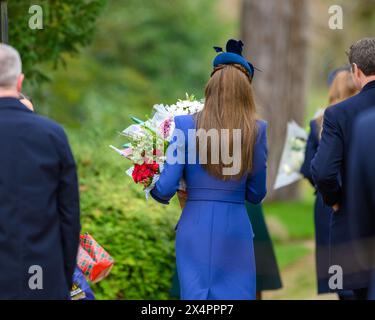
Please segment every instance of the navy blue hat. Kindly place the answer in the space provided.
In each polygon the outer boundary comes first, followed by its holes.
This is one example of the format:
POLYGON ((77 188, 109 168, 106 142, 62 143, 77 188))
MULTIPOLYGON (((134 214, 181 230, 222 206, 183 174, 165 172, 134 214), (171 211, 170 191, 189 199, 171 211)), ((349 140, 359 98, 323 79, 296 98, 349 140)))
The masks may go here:
POLYGON ((226 51, 228 52, 223 52, 223 49, 220 47, 214 47, 215 51, 220 53, 214 58, 213 65, 214 68, 220 65, 225 64, 238 64, 244 67, 248 72, 251 78, 253 78, 254 74, 256 68, 242 56, 243 44, 241 40, 238 41, 230 38, 226 45, 226 51))

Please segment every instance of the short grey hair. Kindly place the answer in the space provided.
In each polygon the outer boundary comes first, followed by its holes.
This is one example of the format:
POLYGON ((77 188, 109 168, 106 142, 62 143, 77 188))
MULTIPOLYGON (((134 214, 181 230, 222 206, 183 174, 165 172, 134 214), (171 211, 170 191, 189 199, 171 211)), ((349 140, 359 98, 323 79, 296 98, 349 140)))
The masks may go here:
POLYGON ((349 55, 349 60, 351 64, 355 63, 358 67, 366 76, 370 76, 375 75, 375 38, 365 38, 358 41, 350 47, 349 55))
POLYGON ((0 44, 0 87, 6 88, 10 88, 16 86, 18 79, 22 72, 22 64, 20 56, 17 50, 10 46, 5 44, 0 44))

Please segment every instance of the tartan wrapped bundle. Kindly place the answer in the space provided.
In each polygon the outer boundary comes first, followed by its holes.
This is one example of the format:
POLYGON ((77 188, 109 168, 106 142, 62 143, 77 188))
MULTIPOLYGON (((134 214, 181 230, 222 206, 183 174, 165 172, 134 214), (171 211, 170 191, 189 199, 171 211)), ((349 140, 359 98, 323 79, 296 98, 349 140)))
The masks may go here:
POLYGON ((77 264, 84 274, 91 282, 95 283, 101 280, 107 276, 110 272, 114 263, 113 259, 95 240, 92 236, 86 233, 80 236, 80 245, 78 255, 78 259, 77 264))

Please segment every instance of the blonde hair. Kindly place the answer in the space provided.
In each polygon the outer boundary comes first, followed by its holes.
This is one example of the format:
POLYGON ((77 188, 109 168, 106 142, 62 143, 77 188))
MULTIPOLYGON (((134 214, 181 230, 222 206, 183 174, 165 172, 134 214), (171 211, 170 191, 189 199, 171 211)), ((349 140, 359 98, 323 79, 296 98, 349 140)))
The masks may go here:
POLYGON ((353 80, 352 76, 350 72, 346 70, 339 72, 336 76, 330 88, 329 93, 329 105, 333 105, 345 100, 354 95, 358 92, 358 90, 353 80))
MULTIPOLYGON (((223 175, 223 169, 229 166, 224 164, 220 160, 218 164, 211 163, 211 143, 210 139, 200 152, 206 153, 208 162, 202 165, 208 173, 222 180, 239 179, 244 175, 251 172, 253 164, 253 157, 254 149, 257 133, 257 122, 256 109, 251 82, 251 78, 244 67, 238 64, 220 65, 214 69, 211 77, 206 86, 205 93, 205 108, 196 116, 197 130, 202 129, 207 131, 211 129, 216 129, 220 132, 221 129, 229 129, 229 151, 233 153, 233 129, 241 129, 241 166, 239 172, 235 175, 223 175)), ((197 149, 202 148, 198 142, 200 137, 197 138, 197 149)), ((221 136, 220 141, 219 145, 221 145, 221 136)))
MULTIPOLYGON (((339 103, 353 96, 359 92, 354 82, 351 72, 347 70, 342 71, 338 72, 329 90, 329 106, 339 103)), ((320 132, 319 136, 321 136, 323 124, 324 115, 322 114, 316 119, 319 129, 320 127, 319 133, 320 132)))

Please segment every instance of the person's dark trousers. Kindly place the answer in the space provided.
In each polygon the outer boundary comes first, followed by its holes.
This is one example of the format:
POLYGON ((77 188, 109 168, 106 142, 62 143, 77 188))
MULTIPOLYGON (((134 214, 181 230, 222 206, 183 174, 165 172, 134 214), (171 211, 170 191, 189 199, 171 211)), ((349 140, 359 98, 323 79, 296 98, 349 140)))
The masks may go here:
POLYGON ((371 278, 368 290, 368 295, 367 299, 370 300, 375 300, 375 275, 373 271, 371 274, 371 278))
POLYGON ((360 289, 357 289, 353 290, 354 294, 355 300, 367 300, 368 298, 368 288, 364 288, 360 289))

